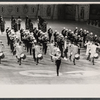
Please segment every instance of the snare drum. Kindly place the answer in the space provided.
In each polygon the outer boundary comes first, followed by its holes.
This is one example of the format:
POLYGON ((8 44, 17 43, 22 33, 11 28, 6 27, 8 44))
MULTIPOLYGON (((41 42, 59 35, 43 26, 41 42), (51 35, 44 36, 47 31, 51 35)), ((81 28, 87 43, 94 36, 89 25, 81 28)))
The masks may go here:
POLYGON ((99 56, 98 53, 95 53, 94 56, 95 59, 98 59, 99 56))
POLYGON ((3 52, 0 53, 0 57, 2 60, 5 56, 3 52))
POLYGON ((75 59, 79 60, 80 59, 80 55, 79 54, 75 54, 75 59))
POLYGON ((26 59, 26 55, 25 54, 21 54, 21 56, 19 56, 23 59, 26 59))

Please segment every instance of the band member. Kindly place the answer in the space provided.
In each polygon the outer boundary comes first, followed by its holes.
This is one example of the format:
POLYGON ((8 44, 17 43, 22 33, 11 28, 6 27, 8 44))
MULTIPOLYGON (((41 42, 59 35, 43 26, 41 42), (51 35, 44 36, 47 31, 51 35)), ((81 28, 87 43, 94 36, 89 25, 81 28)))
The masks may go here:
POLYGON ((54 55, 53 53, 52 57, 55 61, 56 66, 57 76, 59 76, 59 71, 61 63, 61 53, 58 47, 57 46, 56 42, 55 44, 54 47, 55 45, 54 50, 54 55))
POLYGON ((66 35, 66 31, 65 27, 64 27, 61 33, 65 38, 66 35))
POLYGON ((42 25, 43 27, 43 23, 46 21, 40 16, 38 16, 38 21, 41 27, 42 25))
POLYGON ((14 50, 14 35, 15 35, 13 31, 12 31, 10 35, 9 33, 10 43, 9 41, 10 45, 10 47, 12 54, 14 50))
POLYGON ((30 33, 33 32, 33 24, 34 23, 30 22, 30 28, 29 26, 30 33))
POLYGON ((40 45, 38 44, 40 43, 35 43, 34 50, 35 48, 35 56, 36 60, 36 64, 37 66, 39 62, 39 58, 38 55, 41 54, 42 54, 42 49, 40 45))
POLYGON ((17 21, 15 18, 14 29, 15 34, 18 30, 17 21))
POLYGON ((10 44, 10 40, 9 35, 11 31, 9 28, 10 27, 7 27, 6 31, 7 41, 8 46, 10 44))
POLYGON ((21 27, 21 20, 20 15, 17 20, 18 28, 19 31, 21 27))
POLYGON ((33 35, 32 37, 31 33, 27 36, 28 48, 30 50, 30 54, 31 56, 32 49, 33 39, 33 35))
POLYGON ((42 41, 43 47, 43 51, 46 56, 47 51, 47 47, 48 39, 46 35, 45 34, 42 41))
POLYGON ((64 59, 67 60, 68 56, 67 52, 68 54, 68 43, 65 39, 64 48, 64 59))
POLYGON ((85 44, 86 48, 86 52, 87 60, 90 60, 90 56, 91 52, 90 54, 91 50, 91 45, 93 44, 89 41, 85 44))
POLYGON ((36 61, 35 54, 35 47, 36 41, 35 39, 32 45, 33 54, 33 58, 35 62, 36 61))
POLYGON ((1 32, 2 34, 5 30, 5 22, 3 18, 1 18, 1 32))
POLYGON ((29 29, 29 18, 30 17, 26 16, 25 21, 25 28, 28 29, 29 29))
POLYGON ((3 52, 4 46, 4 45, 0 39, 0 53, 2 53, 2 55, 0 55, 0 65, 1 63, 2 56, 4 56, 3 52))
POLYGON ((47 24, 45 20, 40 16, 38 16, 38 29, 44 31, 42 32, 46 32, 47 28, 47 24))
POLYGON ((75 42, 74 42, 71 47, 72 57, 72 58, 74 65, 76 64, 75 61, 75 55, 78 54, 79 50, 78 52, 79 48, 75 42))
POLYGON ((21 55, 23 52, 23 46, 22 48, 21 43, 20 41, 18 46, 18 43, 15 47, 16 53, 16 57, 18 60, 20 66, 21 64, 21 55))
POLYGON ((86 39, 87 34, 86 30, 84 30, 83 35, 83 46, 84 46, 86 39))
POLYGON ((11 16, 11 29, 13 29, 14 23, 14 18, 15 17, 11 16))
POLYGON ((71 45, 72 47, 71 41, 69 41, 68 46, 68 58, 71 62, 72 61, 71 58, 72 55, 71 52, 72 54, 71 49, 71 45))
POLYGON ((91 53, 90 57, 93 64, 94 66, 94 56, 96 53, 96 49, 99 48, 100 48, 100 46, 95 45, 95 42, 92 41, 92 44, 90 48, 91 49, 91 53))
POLYGON ((56 39, 57 34, 59 34, 56 29, 53 35, 54 37, 54 42, 57 42, 57 37, 56 39))
POLYGON ((53 55, 54 51, 54 44, 53 39, 50 44, 48 44, 49 55, 51 56, 51 61, 53 62, 52 56, 50 55, 53 55))
POLYGON ((48 31, 49 43, 51 40, 51 36, 52 38, 53 31, 51 27, 51 25, 48 30, 48 31))
POLYGON ((76 27, 74 31, 74 33, 78 33, 79 29, 78 31, 78 27, 76 27))
POLYGON ((0 39, 0 52, 3 52, 4 45, 0 39))

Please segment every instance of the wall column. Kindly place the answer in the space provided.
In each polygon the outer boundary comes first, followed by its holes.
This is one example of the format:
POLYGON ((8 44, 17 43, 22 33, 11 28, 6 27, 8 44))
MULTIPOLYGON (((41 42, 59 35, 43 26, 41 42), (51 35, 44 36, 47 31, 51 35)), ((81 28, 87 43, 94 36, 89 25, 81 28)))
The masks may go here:
POLYGON ((86 5, 76 5, 76 15, 75 20, 78 21, 87 21, 89 18, 89 13, 90 5, 88 4, 84 4, 86 5))

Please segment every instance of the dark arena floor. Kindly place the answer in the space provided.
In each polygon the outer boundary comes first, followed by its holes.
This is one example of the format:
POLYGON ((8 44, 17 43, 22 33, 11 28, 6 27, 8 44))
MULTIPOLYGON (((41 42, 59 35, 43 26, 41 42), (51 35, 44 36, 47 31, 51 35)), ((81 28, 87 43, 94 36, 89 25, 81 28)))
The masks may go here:
MULTIPOLYGON (((31 55, 25 51, 25 53, 27 56, 27 57, 23 62, 22 60, 22 65, 19 65, 17 62, 16 57, 12 54, 8 45, 7 44, 6 33, 1 34, 1 31, 0 33, 0 40, 2 40, 5 46, 4 53, 6 58, 2 59, 2 63, 0 65, 0 84, 38 84, 99 84, 100 82, 100 58, 96 59, 95 61, 95 65, 92 65, 92 63, 86 60, 85 52, 85 48, 81 48, 81 53, 80 58, 81 59, 76 61, 76 65, 73 65, 73 63, 69 61, 62 59, 62 63, 60 69, 60 75, 58 76, 56 76, 56 67, 54 62, 51 62, 50 56, 48 54, 44 55, 43 61, 42 59, 38 65, 33 61, 32 55, 31 55)), ((50 25, 53 29, 54 30, 58 30, 60 33, 64 26, 65 27, 69 29, 74 30, 76 26, 77 27, 85 29, 91 32, 93 32, 93 34, 96 34, 100 36, 100 28, 97 28, 93 26, 90 26, 83 22, 65 21, 60 21, 52 20, 54 21, 48 20, 48 28, 50 25)), ((6 27, 9 26, 10 26, 10 20, 6 20, 6 24, 5 22, 6 27)), ((25 27, 25 23, 23 20, 22 23, 21 27, 23 28, 25 27)), ((33 22, 35 23, 34 19, 33 22)), ((33 25, 36 26, 36 24, 33 25)))

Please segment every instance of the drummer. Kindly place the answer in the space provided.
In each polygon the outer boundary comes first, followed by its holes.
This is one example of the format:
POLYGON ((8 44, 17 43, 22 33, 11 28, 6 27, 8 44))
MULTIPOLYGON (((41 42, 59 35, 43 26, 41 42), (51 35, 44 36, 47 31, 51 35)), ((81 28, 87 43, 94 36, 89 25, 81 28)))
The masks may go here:
POLYGON ((59 75, 59 71, 61 63, 61 52, 59 48, 58 49, 56 42, 54 45, 54 53, 52 55, 52 59, 55 60, 56 69, 57 75, 58 77, 59 75))
POLYGON ((91 53, 90 57, 93 64, 94 66, 94 56, 96 53, 96 49, 99 48, 100 48, 100 46, 95 45, 95 42, 92 41, 92 44, 90 48, 91 52, 91 53))
MULTIPOLYGON (((0 57, 1 55, 2 56, 4 45, 0 39, 0 54, 1 52, 0 57)), ((0 58, 0 65, 1 63, 1 57, 0 58)))
POLYGON ((3 52, 4 44, 3 45, 2 40, 0 40, 0 53, 3 52))
POLYGON ((23 52, 23 46, 22 48, 21 43, 20 41, 18 46, 18 43, 15 47, 16 53, 16 57, 18 60, 20 66, 21 64, 21 57, 20 57, 23 52))
POLYGON ((34 47, 35 51, 35 53, 36 65, 38 65, 39 61, 38 55, 41 54, 42 54, 42 49, 40 45, 38 45, 40 44, 36 42, 34 47))
POLYGON ((72 46, 71 46, 72 58, 74 64, 75 66, 75 55, 78 54, 79 47, 77 46, 76 42, 73 42, 72 46))

